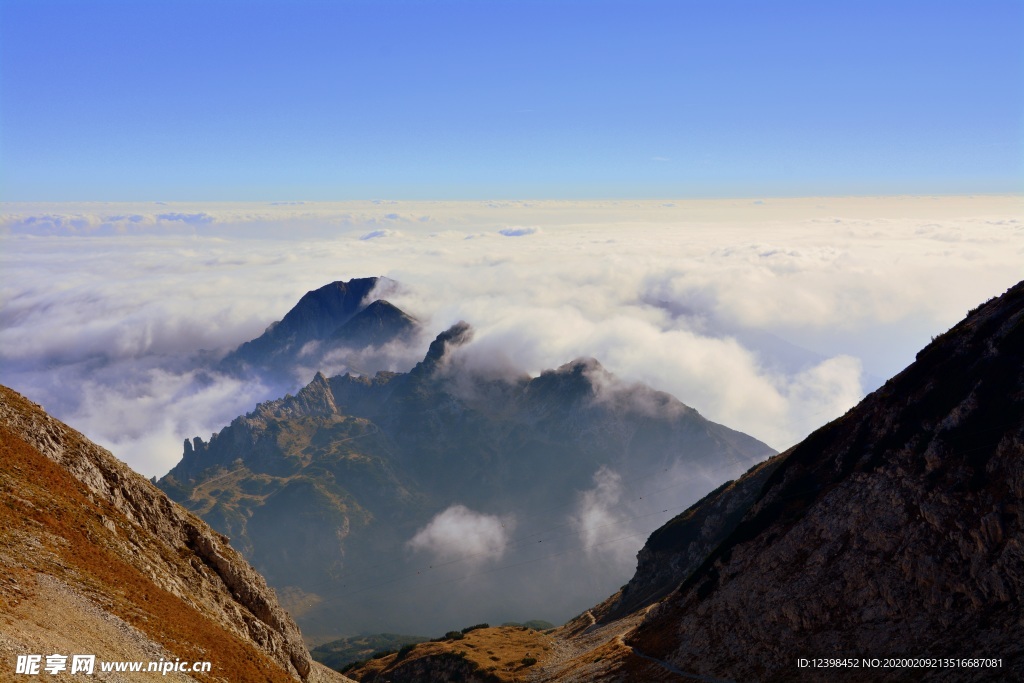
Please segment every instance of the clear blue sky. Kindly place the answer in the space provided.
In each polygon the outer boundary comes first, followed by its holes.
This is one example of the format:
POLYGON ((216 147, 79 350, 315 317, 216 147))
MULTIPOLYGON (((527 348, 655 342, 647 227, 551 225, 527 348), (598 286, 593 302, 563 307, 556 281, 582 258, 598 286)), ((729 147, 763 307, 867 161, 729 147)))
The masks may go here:
POLYGON ((0 0, 0 198, 7 200, 250 200, 275 199, 786 196, 791 195, 1012 192, 1024 190, 1024 2, 723 1, 407 0, 240 2, 0 0))

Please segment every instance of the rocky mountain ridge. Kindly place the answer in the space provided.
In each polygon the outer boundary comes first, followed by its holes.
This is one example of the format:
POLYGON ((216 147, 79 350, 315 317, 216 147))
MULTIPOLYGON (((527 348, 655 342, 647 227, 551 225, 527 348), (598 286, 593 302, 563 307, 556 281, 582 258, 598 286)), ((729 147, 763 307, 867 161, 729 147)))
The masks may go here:
MULTIPOLYGON (((230 536, 270 581, 311 609, 298 617, 305 627, 337 619, 316 605, 350 585, 372 585, 376 570, 361 566, 369 559, 414 574, 420 570, 407 542, 435 517, 456 504, 478 516, 518 519, 515 534, 529 537, 549 527, 577 529, 581 523, 574 508, 601 470, 614 479, 648 473, 703 471, 737 472, 772 453, 769 447, 748 436, 709 421, 670 395, 618 381, 594 359, 579 359, 534 377, 491 378, 474 374, 458 366, 458 349, 472 340, 472 327, 460 322, 434 339, 421 362, 406 373, 380 372, 371 377, 347 374, 328 378, 320 373, 295 395, 262 404, 206 441, 197 437, 185 443, 182 461, 158 483, 167 493, 230 536), (525 522, 530 510, 565 508, 558 518, 525 522)), ((428 632, 490 615, 457 614, 454 596, 445 607, 436 609, 436 621, 415 625, 415 631, 428 632)), ((384 610, 384 596, 373 615, 410 613, 408 607, 384 610)), ((385 630, 414 629, 413 625, 393 622, 385 630)), ((551 604, 540 601, 529 617, 551 604)), ((350 620, 360 608, 348 607, 350 620)), ((515 620, 516 614, 502 615, 501 620, 515 620)))

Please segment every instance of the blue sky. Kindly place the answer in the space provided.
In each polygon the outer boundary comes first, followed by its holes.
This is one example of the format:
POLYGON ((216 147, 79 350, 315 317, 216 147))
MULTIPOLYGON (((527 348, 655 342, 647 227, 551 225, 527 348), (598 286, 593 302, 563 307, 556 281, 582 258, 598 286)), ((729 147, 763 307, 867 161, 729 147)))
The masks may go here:
POLYGON ((775 196, 1019 192, 1024 185, 1024 2, 707 2, 503 1, 175 2, 72 2, 0 0, 0 198, 9 201, 104 200, 425 199, 775 196))

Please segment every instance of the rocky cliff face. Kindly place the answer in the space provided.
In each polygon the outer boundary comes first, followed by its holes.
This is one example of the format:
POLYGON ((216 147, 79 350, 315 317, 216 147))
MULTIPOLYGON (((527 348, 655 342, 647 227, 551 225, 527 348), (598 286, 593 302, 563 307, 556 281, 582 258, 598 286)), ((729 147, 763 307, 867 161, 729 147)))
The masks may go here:
POLYGON ((0 487, 2 491, 0 561, 5 578, 0 587, 5 616, 0 624, 0 648, 13 674, 15 654, 85 651, 111 660, 174 658, 212 661, 212 680, 250 681, 291 680, 345 680, 313 663, 296 626, 262 578, 221 536, 111 455, 13 391, 0 386, 0 487), (38 620, 40 607, 52 622, 38 620), (48 600, 66 608, 62 611, 46 605, 48 600))
MULTIPOLYGON (((591 679, 611 679, 641 661, 669 678, 679 674, 748 681, 801 680, 1017 680, 1024 677, 1024 437, 1024 286, 1023 282, 975 311, 920 352, 915 362, 841 418, 818 430, 802 443, 709 498, 652 536, 642 554, 637 574, 623 592, 601 607, 610 620, 622 613, 616 607, 637 608, 643 622, 626 630, 618 648, 618 664, 591 673, 591 679), (913 669, 817 671, 796 668, 797 658, 918 657, 1000 658, 999 668, 958 667, 913 669), (739 520, 720 528, 727 533, 676 532, 701 519, 712 528, 723 506, 744 511, 739 520), (662 600, 646 603, 631 597, 657 596, 667 574, 682 578, 678 588, 662 600)), ((574 680, 567 665, 563 680, 574 680)))

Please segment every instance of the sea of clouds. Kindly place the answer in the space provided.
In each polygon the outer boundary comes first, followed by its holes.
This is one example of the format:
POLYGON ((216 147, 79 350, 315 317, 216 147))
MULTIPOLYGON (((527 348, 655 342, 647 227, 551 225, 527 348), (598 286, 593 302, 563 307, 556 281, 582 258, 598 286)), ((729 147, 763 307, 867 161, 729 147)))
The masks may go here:
MULTIPOLYGON (((1022 277, 1024 230, 1020 197, 979 197, 579 202, 390 202, 223 204, 6 204, 0 219, 0 379, 114 452, 145 476, 162 475, 180 459, 183 438, 208 435, 282 389, 205 371, 211 359, 262 333, 306 292, 332 281, 383 274, 403 284, 391 301, 425 323, 428 334, 418 342, 327 369, 406 370, 423 356, 429 337, 464 319, 477 329, 472 342, 458 351, 463 367, 494 375, 538 372, 590 355, 618 376, 669 392, 704 415, 783 449, 852 406, 868 391, 912 361, 917 350, 983 300, 999 294, 1022 277)), ((616 489, 609 474, 594 489, 607 499, 616 489)), ((423 541, 443 542, 444 523, 423 536, 423 541)), ((296 388, 317 369, 303 368, 296 388)))

